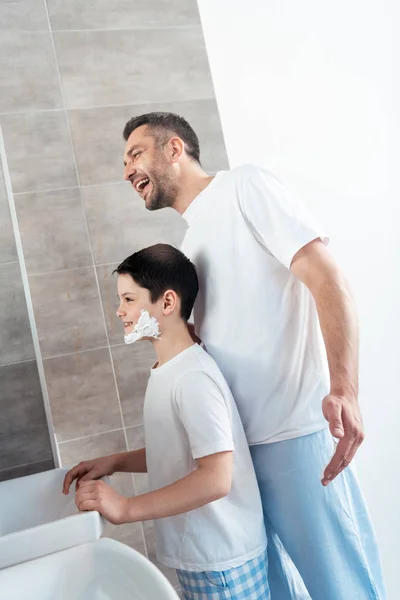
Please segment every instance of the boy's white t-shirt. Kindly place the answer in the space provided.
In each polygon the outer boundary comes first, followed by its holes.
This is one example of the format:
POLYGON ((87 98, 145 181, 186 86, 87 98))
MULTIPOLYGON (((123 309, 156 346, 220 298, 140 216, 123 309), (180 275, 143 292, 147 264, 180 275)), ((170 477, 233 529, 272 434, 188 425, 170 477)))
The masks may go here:
POLYGON ((328 375, 326 355, 314 301, 309 291, 290 271, 291 261, 298 250, 318 237, 327 243, 328 239, 320 226, 303 204, 270 173, 254 166, 243 166, 228 172, 219 172, 209 185, 194 200, 183 215, 189 225, 181 249, 196 265, 200 287, 194 310, 195 329, 211 356, 215 359, 231 389, 239 410, 250 445, 280 441, 312 433, 326 426, 321 407, 323 397, 328 393, 328 375))
POLYGON ((197 509, 176 516, 155 520, 157 538, 157 557, 160 562, 172 568, 194 571, 225 570, 239 566, 261 554, 266 546, 266 541, 261 500, 249 449, 237 409, 228 386, 214 360, 199 346, 195 344, 163 365, 152 369, 145 396, 144 415, 147 466, 151 491, 173 483, 197 469, 196 459, 224 451, 233 451, 233 466, 232 487, 227 496, 197 509))

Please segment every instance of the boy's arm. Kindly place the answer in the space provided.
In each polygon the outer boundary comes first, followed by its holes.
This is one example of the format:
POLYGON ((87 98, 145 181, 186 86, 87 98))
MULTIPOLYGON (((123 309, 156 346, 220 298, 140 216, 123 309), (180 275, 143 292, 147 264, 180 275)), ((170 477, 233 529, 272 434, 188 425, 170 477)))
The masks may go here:
POLYGON ((232 451, 224 451, 197 459, 197 469, 174 483, 155 491, 131 498, 122 497, 114 490, 102 481, 85 481, 80 484, 76 497, 76 503, 79 510, 97 510, 109 521, 114 524, 163 518, 173 516, 193 510, 226 496, 230 492, 232 476, 232 451))
POLYGON ((133 451, 115 454, 86 461, 80 463, 67 472, 64 479, 63 486, 63 493, 68 495, 71 484, 75 479, 77 482, 76 488, 86 481, 97 479, 101 477, 111 475, 116 472, 131 472, 142 473, 147 472, 146 457, 146 451, 144 447, 140 449, 133 451))
POLYGON ((147 473, 146 454, 146 448, 142 448, 137 450, 116 454, 116 467, 115 472, 143 473, 147 473))

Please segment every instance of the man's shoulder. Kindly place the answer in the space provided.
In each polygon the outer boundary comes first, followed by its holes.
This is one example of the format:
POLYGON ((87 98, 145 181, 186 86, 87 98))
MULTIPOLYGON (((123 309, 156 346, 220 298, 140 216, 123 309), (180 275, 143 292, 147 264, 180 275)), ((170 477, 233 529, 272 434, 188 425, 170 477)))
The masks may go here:
POLYGON ((248 183, 253 183, 257 188, 268 189, 273 189, 277 186, 283 186, 282 182, 272 173, 266 169, 260 166, 251 164, 244 164, 234 168, 227 173, 229 178, 234 182, 238 190, 244 191, 249 189, 248 183))
POLYGON ((256 176, 267 175, 273 175, 269 171, 262 167, 258 165, 252 164, 246 164, 248 163, 237 166, 230 170, 230 173, 234 176, 240 178, 248 178, 256 176))

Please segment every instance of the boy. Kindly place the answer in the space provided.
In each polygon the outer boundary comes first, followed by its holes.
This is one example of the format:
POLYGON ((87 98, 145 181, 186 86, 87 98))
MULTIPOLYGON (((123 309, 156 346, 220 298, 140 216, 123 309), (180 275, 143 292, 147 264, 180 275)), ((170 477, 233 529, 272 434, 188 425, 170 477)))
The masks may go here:
POLYGON ((126 344, 143 339, 150 340, 156 352, 157 362, 151 370, 144 407, 145 448, 80 463, 67 473, 64 483, 64 493, 68 493, 72 481, 77 478, 76 504, 80 510, 97 510, 112 523, 118 524, 135 521, 155 519, 157 538, 157 558, 161 563, 176 569, 184 599, 201 600, 206 598, 267 600, 270 596, 267 579, 266 542, 261 501, 246 437, 231 393, 214 360, 192 340, 187 325, 198 290, 198 281, 194 265, 178 250, 162 243, 136 252, 117 267, 120 305, 116 315, 123 321, 126 344), (148 472, 151 492, 131 498, 124 498, 103 482, 94 479, 117 472, 148 472))

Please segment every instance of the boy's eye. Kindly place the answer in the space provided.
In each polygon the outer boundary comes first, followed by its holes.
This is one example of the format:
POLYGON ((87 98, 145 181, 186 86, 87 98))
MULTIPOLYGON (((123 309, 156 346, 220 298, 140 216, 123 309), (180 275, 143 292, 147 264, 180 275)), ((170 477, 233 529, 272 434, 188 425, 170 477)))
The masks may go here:
POLYGON ((127 298, 125 298, 127 302, 130 302, 134 300, 131 298, 125 297, 127 298))

